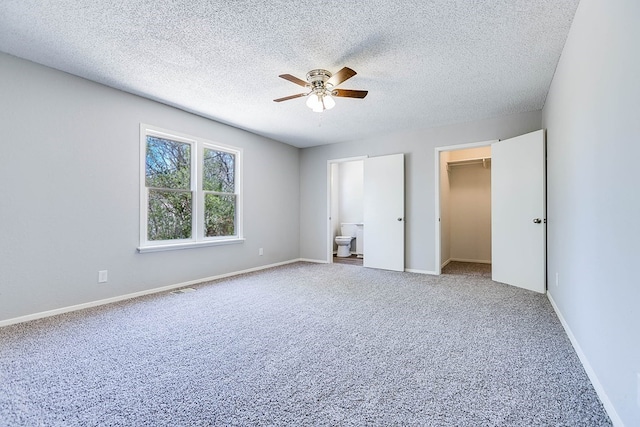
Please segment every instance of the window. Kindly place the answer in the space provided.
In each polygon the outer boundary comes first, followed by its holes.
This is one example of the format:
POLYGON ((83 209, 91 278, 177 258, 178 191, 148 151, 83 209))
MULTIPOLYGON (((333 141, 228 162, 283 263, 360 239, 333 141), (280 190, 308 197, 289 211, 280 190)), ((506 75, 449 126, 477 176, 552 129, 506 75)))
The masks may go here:
POLYGON ((241 203, 240 190, 241 150, 141 124, 141 219, 140 252, 239 242, 243 241, 241 230, 241 203))

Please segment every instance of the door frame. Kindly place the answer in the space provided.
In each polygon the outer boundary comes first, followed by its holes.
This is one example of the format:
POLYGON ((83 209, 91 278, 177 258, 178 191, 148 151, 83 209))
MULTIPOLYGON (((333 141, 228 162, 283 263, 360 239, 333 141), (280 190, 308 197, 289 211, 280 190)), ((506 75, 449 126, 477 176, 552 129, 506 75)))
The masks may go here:
POLYGON ((442 152, 455 151, 481 147, 491 146, 494 143, 499 142, 499 139, 489 140, 471 143, 435 147, 434 155, 435 169, 435 218, 434 222, 435 234, 435 262, 434 275, 440 275, 442 267, 441 256, 441 219, 440 200, 441 196, 440 191, 440 176, 441 172, 440 163, 440 157, 442 152))
POLYGON ((326 230, 327 256, 326 260, 329 264, 333 263, 333 244, 332 225, 333 220, 331 216, 332 207, 331 186, 331 179, 332 177, 331 168, 333 164, 345 163, 355 161, 362 161, 369 157, 368 155, 359 156, 327 160, 327 202, 326 204, 327 208, 327 217, 326 230))

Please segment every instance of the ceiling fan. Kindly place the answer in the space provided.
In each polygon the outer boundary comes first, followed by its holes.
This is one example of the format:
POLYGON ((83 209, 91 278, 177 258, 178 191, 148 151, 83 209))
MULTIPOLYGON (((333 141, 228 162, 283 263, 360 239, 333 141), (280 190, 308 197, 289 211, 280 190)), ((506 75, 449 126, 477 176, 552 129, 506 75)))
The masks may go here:
POLYGON ((289 74, 283 74, 278 76, 284 79, 308 89, 308 92, 298 94, 276 99, 275 102, 280 102, 301 97, 308 96, 307 105, 315 112, 321 112, 327 109, 331 109, 335 106, 335 102, 332 97, 365 98, 369 91, 361 90, 339 89, 334 88, 353 76, 357 73, 348 67, 344 67, 335 74, 323 69, 315 69, 308 72, 306 76, 306 81, 289 74))

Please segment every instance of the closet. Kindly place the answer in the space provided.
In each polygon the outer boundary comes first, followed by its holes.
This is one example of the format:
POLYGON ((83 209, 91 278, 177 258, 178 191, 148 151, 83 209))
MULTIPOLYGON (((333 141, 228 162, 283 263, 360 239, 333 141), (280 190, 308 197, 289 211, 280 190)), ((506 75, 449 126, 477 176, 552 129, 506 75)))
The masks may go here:
POLYGON ((484 263, 491 264, 491 150, 490 146, 440 152, 440 159, 441 266, 443 267, 452 261, 484 263))

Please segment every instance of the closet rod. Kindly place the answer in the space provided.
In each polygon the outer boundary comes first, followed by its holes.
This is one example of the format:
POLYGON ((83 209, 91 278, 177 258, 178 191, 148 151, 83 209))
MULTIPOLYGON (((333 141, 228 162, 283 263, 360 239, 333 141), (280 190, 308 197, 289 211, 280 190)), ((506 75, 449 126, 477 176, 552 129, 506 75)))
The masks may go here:
POLYGON ((447 162, 447 170, 450 170, 450 167, 455 166, 463 166, 477 164, 482 164, 484 168, 488 168, 491 158, 489 157, 485 157, 483 158, 477 158, 461 160, 447 162))

